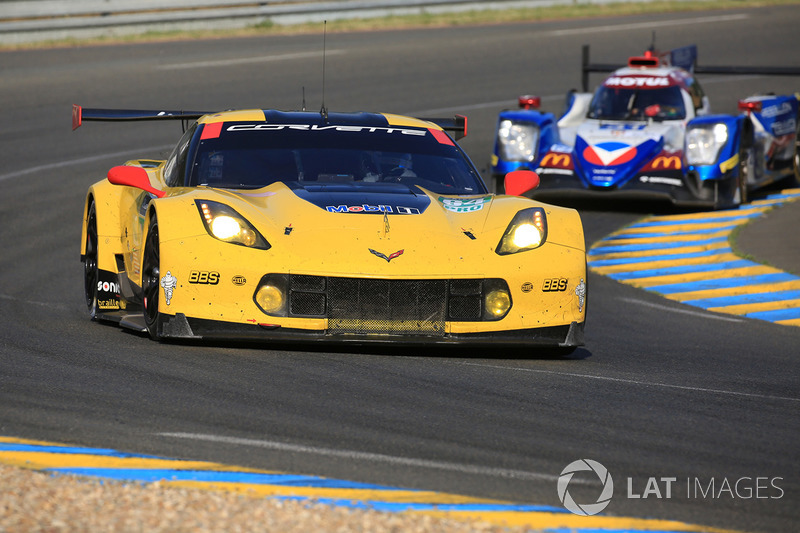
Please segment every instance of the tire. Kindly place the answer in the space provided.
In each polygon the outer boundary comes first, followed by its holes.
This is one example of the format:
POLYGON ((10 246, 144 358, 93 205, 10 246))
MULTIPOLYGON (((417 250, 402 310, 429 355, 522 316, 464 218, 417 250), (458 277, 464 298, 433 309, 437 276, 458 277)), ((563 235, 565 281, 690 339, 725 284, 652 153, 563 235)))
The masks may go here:
POLYGON ((88 210, 84 260, 84 272, 85 294, 86 302, 89 313, 92 320, 97 319, 98 309, 98 289, 97 285, 99 280, 98 253, 98 236, 96 210, 94 202, 92 202, 88 210))
POLYGON ((142 266, 142 301, 145 324, 150 337, 155 340, 160 339, 159 326, 161 319, 159 307, 161 289, 160 284, 160 247, 158 225, 155 212, 151 217, 145 242, 142 266))
POLYGON ((742 140, 739 152, 738 176, 734 193, 734 204, 737 207, 748 202, 748 179, 752 170, 751 165, 752 147, 752 143, 742 140))

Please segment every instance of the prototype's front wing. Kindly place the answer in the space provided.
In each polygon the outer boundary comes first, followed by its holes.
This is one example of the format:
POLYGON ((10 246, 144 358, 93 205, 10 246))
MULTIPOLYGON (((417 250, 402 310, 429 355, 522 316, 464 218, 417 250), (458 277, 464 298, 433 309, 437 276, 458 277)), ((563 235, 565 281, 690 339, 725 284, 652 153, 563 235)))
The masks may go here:
MULTIPOLYGON (((727 198, 732 195, 731 187, 735 187, 735 180, 723 179, 730 175, 719 172, 711 179, 705 174, 693 170, 685 172, 679 159, 675 158, 658 157, 630 179, 620 184, 594 185, 588 184, 578 176, 572 165, 546 166, 538 166, 534 169, 540 177, 540 186, 532 196, 544 200, 561 197, 598 198, 621 200, 637 198, 668 201, 681 206, 712 207, 718 205, 721 199, 727 198)), ((738 161, 738 154, 725 163, 726 168, 735 168, 738 161)), ((571 161, 571 156, 560 154, 562 160, 571 161)), ((545 157, 546 162, 557 159, 545 157)))

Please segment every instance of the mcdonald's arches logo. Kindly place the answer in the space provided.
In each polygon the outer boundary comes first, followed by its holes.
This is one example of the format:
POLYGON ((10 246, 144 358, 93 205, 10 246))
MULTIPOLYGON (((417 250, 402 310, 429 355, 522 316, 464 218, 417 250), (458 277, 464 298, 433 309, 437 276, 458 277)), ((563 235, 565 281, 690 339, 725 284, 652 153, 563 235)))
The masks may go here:
POLYGON ((664 170, 671 169, 678 170, 682 168, 682 164, 681 157, 677 155, 666 156, 662 155, 653 159, 649 166, 649 170, 664 170))
POLYGON ((570 154, 566 153, 550 152, 544 156, 540 164, 541 167, 546 167, 568 169, 572 169, 572 163, 570 154))

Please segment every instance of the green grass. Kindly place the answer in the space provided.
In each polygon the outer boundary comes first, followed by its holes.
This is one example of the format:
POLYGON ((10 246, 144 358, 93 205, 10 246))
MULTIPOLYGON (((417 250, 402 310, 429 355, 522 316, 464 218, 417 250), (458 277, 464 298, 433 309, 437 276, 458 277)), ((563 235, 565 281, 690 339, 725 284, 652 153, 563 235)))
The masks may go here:
MULTIPOLYGON (((336 20, 327 22, 327 32, 383 31, 416 28, 455 27, 485 24, 496 24, 594 18, 602 17, 710 10, 722 10, 781 5, 800 5, 800 0, 698 0, 694 1, 662 1, 631 3, 589 4, 584 3, 562 6, 500 10, 469 11, 457 13, 435 14, 425 12, 416 15, 390 16, 379 18, 336 20)), ((62 47, 177 40, 247 37, 271 35, 320 34, 324 23, 313 23, 293 25, 279 25, 268 19, 245 28, 235 29, 148 32, 121 36, 106 36, 82 39, 69 39, 4 45, 0 45, 2 50, 54 47, 62 47)))

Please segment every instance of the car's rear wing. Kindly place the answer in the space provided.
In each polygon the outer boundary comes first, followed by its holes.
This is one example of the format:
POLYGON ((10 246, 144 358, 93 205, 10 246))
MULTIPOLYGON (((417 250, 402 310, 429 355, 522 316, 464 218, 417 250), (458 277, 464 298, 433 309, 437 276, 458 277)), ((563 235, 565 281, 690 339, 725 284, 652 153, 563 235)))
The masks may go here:
POLYGON ((81 126, 84 120, 91 121, 131 121, 154 120, 195 120, 208 113, 195 111, 153 110, 109 109, 89 108, 84 108, 81 106, 73 104, 72 115, 72 129, 74 130, 81 126))
POLYGON ((447 131, 452 132, 455 139, 459 140, 467 135, 467 117, 462 115, 456 115, 451 118, 421 118, 421 119, 435 124, 447 131))
MULTIPOLYGON (((99 108, 86 108, 73 104, 72 113, 72 129, 74 130, 81 126, 83 121, 133 121, 156 120, 195 120, 212 112, 202 111, 160 110, 105 109, 99 108)), ((423 118, 422 120, 435 123, 443 129, 452 132, 456 141, 467 135, 467 117, 460 115, 456 115, 451 118, 423 118)))
MULTIPOLYGON (((701 66, 697 64, 697 50, 694 44, 657 55, 664 63, 680 67, 697 74, 727 74, 750 75, 783 76, 800 76, 800 67, 760 66, 701 66)), ((619 64, 597 63, 591 63, 589 56, 589 45, 582 45, 582 80, 583 92, 589 92, 589 74, 595 72, 612 72, 624 66, 619 64)))

